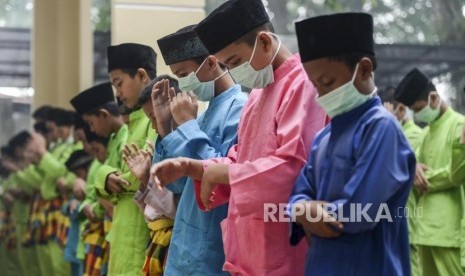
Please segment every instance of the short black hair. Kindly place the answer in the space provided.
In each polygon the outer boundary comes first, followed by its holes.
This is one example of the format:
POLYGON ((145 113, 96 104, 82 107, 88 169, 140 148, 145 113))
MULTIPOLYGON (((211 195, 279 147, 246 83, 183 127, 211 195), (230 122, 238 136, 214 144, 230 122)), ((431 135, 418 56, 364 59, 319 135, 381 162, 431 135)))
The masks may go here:
POLYGON ((119 108, 116 102, 107 102, 107 103, 97 106, 88 111, 87 111, 83 114, 88 115, 100 116, 100 109, 103 109, 108 111, 112 116, 117 117, 121 115, 120 112, 119 108))
MULTIPOLYGON (((139 68, 135 69, 136 68, 132 68, 130 69, 121 69, 122 72, 127 74, 132 78, 134 78, 137 73, 137 71, 139 68)), ((156 78, 157 74, 156 70, 148 70, 144 68, 140 68, 142 69, 146 70, 147 73, 150 79, 152 79, 156 78)))
POLYGON ((0 151, 2 158, 8 157, 12 158, 16 157, 14 156, 14 152, 13 148, 8 145, 5 145, 0 148, 0 151))
POLYGON ((370 59, 373 65, 373 71, 375 71, 377 67, 377 61, 374 55, 369 54, 365 53, 349 53, 347 54, 343 54, 335 56, 329 57, 328 58, 329 60, 342 62, 346 64, 351 70, 355 70, 355 68, 357 64, 361 59, 366 57, 370 59))
POLYGON ((21 148, 24 148, 29 141, 32 137, 30 133, 27 131, 21 131, 21 132, 17 134, 10 139, 8 143, 9 147, 14 151, 21 148))
POLYGON ((82 150, 77 150, 73 152, 65 163, 66 168, 70 171, 74 172, 80 169, 88 170, 93 160, 92 156, 89 155, 86 151, 82 150))
POLYGON ((39 133, 43 135, 44 136, 48 134, 48 130, 46 126, 46 123, 44 122, 38 122, 40 123, 36 123, 33 125, 34 131, 39 133))
POLYGON ((103 145, 103 146, 107 147, 109 141, 109 137, 105 137, 97 136, 96 137, 92 139, 89 143, 94 142, 96 142, 103 145))
POLYGON ((47 120, 49 111, 53 109, 53 107, 48 105, 44 105, 38 108, 33 112, 32 117, 36 120, 47 120))
POLYGON ((10 173, 10 170, 4 166, 1 162, 1 159, 0 161, 0 178, 3 178, 4 179, 8 177, 10 173))
POLYGON ((178 81, 174 78, 168 75, 160 75, 154 79, 147 85, 142 90, 138 99, 137 106, 142 106, 148 102, 151 98, 152 89, 155 84, 159 81, 167 79, 169 80, 169 86, 174 88, 176 92, 177 93, 182 91, 179 88, 178 81))
POLYGON ((250 31, 238 39, 233 43, 237 44, 244 43, 244 42, 250 46, 250 47, 254 47, 258 33, 262 31, 274 33, 276 31, 275 30, 272 23, 270 22, 266 22, 266 23, 259 26, 250 31))

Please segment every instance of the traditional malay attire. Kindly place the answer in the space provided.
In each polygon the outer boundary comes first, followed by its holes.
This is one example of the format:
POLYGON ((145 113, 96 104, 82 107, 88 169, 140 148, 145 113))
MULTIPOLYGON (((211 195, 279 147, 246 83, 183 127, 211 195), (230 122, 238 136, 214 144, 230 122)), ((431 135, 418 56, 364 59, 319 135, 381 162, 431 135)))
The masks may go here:
MULTIPOLYGON (((166 275, 226 275, 222 270, 225 261, 220 223, 227 216, 228 204, 226 203, 208 212, 201 211, 196 202, 194 186, 191 178, 184 178, 166 187, 174 193, 180 195, 180 199, 174 225, 173 235, 168 256, 166 275)), ((204 98, 200 100, 209 101, 208 109, 195 120, 187 121, 162 139, 159 137, 156 142, 156 149, 154 157, 155 162, 174 157, 187 157, 201 160, 206 159, 226 156, 228 151, 237 141, 237 129, 243 106, 247 100, 246 94, 242 93, 240 85, 236 84, 214 97, 214 86, 210 86, 211 90, 204 93, 210 95, 212 99, 204 98)), ((192 26, 157 40, 166 65, 170 65, 203 57, 208 57, 209 53, 193 30, 192 26)), ((193 88, 195 94, 203 95, 195 91, 200 89, 201 84, 197 83, 193 88)))
MULTIPOLYGON (((415 113, 416 118, 428 124, 416 153, 418 162, 429 167, 425 172, 425 176, 428 181, 428 191, 420 196, 417 207, 422 209, 422 215, 415 218, 415 243, 419 246, 420 260, 422 268, 422 275, 465 275, 464 267, 460 264, 461 237, 464 233, 463 223, 465 200, 463 186, 464 178, 458 177, 465 168, 464 164, 455 168, 451 164, 460 163, 464 155, 454 155, 454 150, 459 150, 465 146, 458 143, 464 123, 464 116, 448 107, 444 113, 440 114, 440 107, 433 111, 429 104, 423 109, 438 113, 427 121, 418 115, 423 111, 415 113)), ((426 95, 429 99, 429 93, 437 90, 434 86, 422 72, 414 68, 401 82, 396 90, 395 96, 396 100, 408 106, 421 99, 426 95)))
MULTIPOLYGON (((316 102, 316 89, 309 80, 297 55, 293 55, 271 71, 272 81, 263 88, 252 90, 243 111, 238 128, 238 142, 228 152, 227 157, 211 159, 203 162, 205 168, 216 163, 228 165, 230 186, 218 185, 214 191, 216 195, 212 207, 217 207, 229 201, 228 217, 221 222, 225 259, 224 270, 234 275, 301 275, 304 270, 304 262, 307 245, 304 241, 294 248, 288 243, 289 227, 285 222, 264 221, 264 203, 277 204, 286 204, 294 182, 308 155, 308 150, 315 135, 325 125, 326 115, 316 102)), ((232 0, 225 3, 215 10, 194 29, 209 53, 214 54, 231 44, 257 27, 270 21, 261 0, 232 0)), ((196 181, 195 186, 197 198, 200 190, 200 181, 196 181)), ((198 197, 199 207, 205 208, 198 197)))
MULTIPOLYGON (((307 257, 305 275, 410 275, 409 248, 407 220, 404 216, 396 217, 397 210, 405 206, 415 174, 415 157, 396 119, 382 106, 379 97, 371 95, 363 95, 354 87, 353 80, 346 85, 355 88, 342 95, 345 99, 334 99, 334 103, 340 102, 349 104, 357 97, 364 97, 348 110, 341 107, 336 112, 323 105, 332 119, 331 123, 318 134, 313 143, 308 163, 303 168, 296 182, 290 198, 291 211, 296 203, 308 201, 324 201, 335 205, 336 213, 341 212, 348 218, 354 204, 359 204, 363 208, 369 207, 366 213, 368 217, 359 216, 361 220, 353 219, 343 223, 342 235, 335 238, 322 238, 315 235, 311 235, 311 244, 307 257), (376 219, 381 209, 381 214, 392 214, 382 219, 376 219)), ((296 30, 302 62, 353 53, 363 53, 374 56, 373 21, 371 15, 360 13, 345 13, 311 18, 296 23, 296 30)), ((302 225, 293 223, 292 228, 291 243, 297 243, 304 235, 302 225)), ((347 66, 342 61, 340 66, 347 66)), ((330 95, 333 91, 323 97, 330 95)))

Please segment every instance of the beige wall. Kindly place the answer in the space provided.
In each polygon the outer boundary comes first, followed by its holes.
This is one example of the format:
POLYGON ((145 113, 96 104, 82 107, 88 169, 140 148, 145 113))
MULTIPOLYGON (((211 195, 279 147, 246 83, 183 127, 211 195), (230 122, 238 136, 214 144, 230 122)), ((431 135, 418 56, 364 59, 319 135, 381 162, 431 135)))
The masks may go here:
POLYGON ((35 92, 33 104, 35 108, 45 103, 69 108, 69 100, 80 91, 92 85, 93 81, 93 40, 91 20, 90 16, 91 0, 35 0, 34 5, 34 15, 32 53, 32 81, 35 92))
POLYGON ((164 63, 157 45, 156 40, 166 35, 174 32, 178 29, 190 24, 196 24, 204 18, 205 14, 204 8, 205 4, 205 0, 112 0, 112 45, 128 42, 133 42, 148 45, 154 48, 158 55, 157 62, 157 70, 158 74, 162 74, 171 73, 169 69, 164 63))
MULTIPOLYGON (((35 0, 34 5, 34 15, 32 53, 32 81, 35 92, 34 99, 34 107, 46 104, 69 107, 69 100, 80 91, 91 86, 93 82, 93 40, 91 20, 90 16, 91 0, 35 0)), ((131 42, 146 44, 154 48, 158 55, 157 64, 159 74, 170 73, 169 68, 165 66, 156 43, 157 39, 187 25, 197 23, 204 18, 205 14, 204 10, 205 0, 112 0, 112 44, 131 42)))

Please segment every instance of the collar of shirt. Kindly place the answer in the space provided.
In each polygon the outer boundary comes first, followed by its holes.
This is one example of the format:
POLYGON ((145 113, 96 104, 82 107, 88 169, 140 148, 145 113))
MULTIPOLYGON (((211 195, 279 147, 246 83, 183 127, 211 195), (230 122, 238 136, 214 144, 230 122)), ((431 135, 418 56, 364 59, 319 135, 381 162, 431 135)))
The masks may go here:
POLYGON ((356 108, 343 114, 337 116, 332 119, 331 124, 335 127, 341 126, 346 124, 349 121, 353 121, 358 119, 366 112, 370 109, 376 106, 381 106, 381 102, 379 97, 375 96, 356 108))
POLYGON ((221 103, 225 101, 233 96, 237 93, 240 93, 241 91, 241 87, 239 84, 235 84, 217 96, 212 99, 209 103, 209 105, 208 109, 211 109, 217 106, 221 103))
POLYGON ((129 121, 131 122, 135 120, 137 120, 141 118, 144 118, 145 117, 145 113, 143 112, 142 108, 137 108, 139 109, 135 110, 129 114, 129 121))

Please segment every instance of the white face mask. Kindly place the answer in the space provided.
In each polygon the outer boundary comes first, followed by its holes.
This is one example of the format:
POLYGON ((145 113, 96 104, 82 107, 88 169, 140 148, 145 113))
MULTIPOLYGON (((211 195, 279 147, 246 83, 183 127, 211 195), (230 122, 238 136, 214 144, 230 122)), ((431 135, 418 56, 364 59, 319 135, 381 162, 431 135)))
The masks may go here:
POLYGON ((367 95, 361 94, 354 85, 354 81, 359 65, 357 63, 352 79, 350 81, 325 95, 316 99, 318 103, 326 112, 331 118, 333 118, 338 115, 342 114, 354 109, 367 101, 371 98, 376 94, 376 88, 371 94, 367 95))
POLYGON ((274 81, 274 77, 272 63, 276 57, 280 49, 281 45, 281 41, 278 36, 272 33, 267 33, 273 36, 277 37, 279 42, 278 47, 269 64, 264 68, 259 70, 255 70, 250 64, 254 56, 257 46, 258 36, 257 36, 253 50, 250 60, 230 70, 230 73, 236 83, 249 88, 253 88, 257 89, 265 87, 274 81))
POLYGON ((429 124, 436 120, 439 117, 440 113, 440 107, 442 100, 440 97, 439 102, 439 103, 436 109, 431 108, 430 103, 432 98, 428 97, 428 104, 422 109, 414 114, 416 120, 422 122, 429 124))
POLYGON ((182 77, 178 79, 179 86, 180 90, 185 91, 192 91, 197 97, 200 101, 210 101, 214 96, 215 91, 214 86, 215 81, 225 75, 228 71, 225 71, 219 76, 213 80, 205 82, 200 82, 197 76, 197 74, 207 59, 207 57, 195 72, 190 73, 188 76, 182 77))

